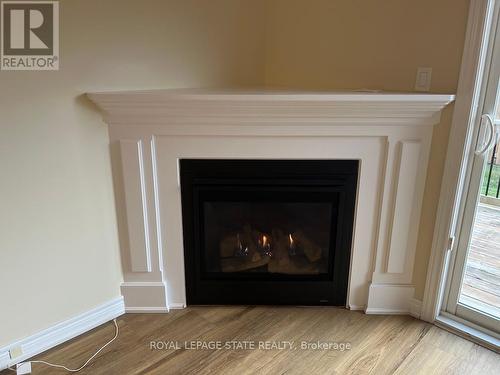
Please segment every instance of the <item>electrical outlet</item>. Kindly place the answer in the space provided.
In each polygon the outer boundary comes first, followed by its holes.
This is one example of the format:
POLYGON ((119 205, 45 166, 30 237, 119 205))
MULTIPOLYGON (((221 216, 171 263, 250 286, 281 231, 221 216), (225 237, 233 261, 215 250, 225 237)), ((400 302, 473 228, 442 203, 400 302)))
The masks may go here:
POLYGON ((419 67, 417 70, 415 85, 415 91, 426 92, 430 91, 432 74, 432 68, 428 67, 419 67))
POLYGON ((21 346, 18 346, 14 347, 9 350, 9 354, 11 359, 14 359, 21 356, 23 353, 22 347, 21 346))
POLYGON ((23 362, 25 363, 21 363, 17 364, 16 369, 17 375, 30 374, 32 370, 31 362, 23 362))

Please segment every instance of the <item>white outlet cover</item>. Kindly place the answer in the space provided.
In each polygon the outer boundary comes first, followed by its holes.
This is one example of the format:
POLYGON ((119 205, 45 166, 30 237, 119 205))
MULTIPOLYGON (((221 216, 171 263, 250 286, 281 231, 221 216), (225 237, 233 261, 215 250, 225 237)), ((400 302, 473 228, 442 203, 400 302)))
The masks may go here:
POLYGON ((21 346, 18 346, 14 347, 9 350, 9 354, 11 359, 14 359, 22 355, 23 353, 22 347, 21 346))
POLYGON ((430 91, 432 74, 432 68, 430 67, 419 67, 417 70, 415 85, 415 91, 426 92, 430 91))

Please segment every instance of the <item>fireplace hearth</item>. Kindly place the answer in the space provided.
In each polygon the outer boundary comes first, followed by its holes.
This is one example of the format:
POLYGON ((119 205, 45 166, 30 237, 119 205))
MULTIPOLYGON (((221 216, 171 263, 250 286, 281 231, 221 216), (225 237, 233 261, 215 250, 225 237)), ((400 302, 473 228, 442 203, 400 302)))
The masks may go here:
POLYGON ((354 160, 228 160, 182 159, 180 163, 187 300, 187 304, 292 304, 315 305, 345 305, 354 215, 358 162, 354 160))

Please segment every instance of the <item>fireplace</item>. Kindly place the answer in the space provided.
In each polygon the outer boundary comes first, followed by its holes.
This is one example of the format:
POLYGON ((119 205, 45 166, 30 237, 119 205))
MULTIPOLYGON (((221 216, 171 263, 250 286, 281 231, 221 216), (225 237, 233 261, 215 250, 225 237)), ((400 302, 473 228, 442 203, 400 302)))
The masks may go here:
POLYGON ((369 313, 419 313, 419 301, 415 300, 414 269, 426 171, 434 124, 439 123, 441 109, 454 99, 454 95, 401 93, 233 91, 229 90, 148 90, 138 91, 93 93, 88 96, 101 110, 109 131, 123 277, 121 288, 127 312, 163 312, 197 303, 258 303, 337 304, 369 313), (271 254, 283 257, 266 259, 262 248, 263 234, 270 245, 271 254), (312 249, 304 245, 303 237, 313 244, 312 249), (353 229, 353 215, 354 199, 356 209, 353 229), (298 247, 290 250, 292 240, 298 247))
POLYGON ((358 168, 358 160, 238 160, 180 159, 180 165, 187 304, 291 304, 314 305, 345 305, 346 301, 358 168))

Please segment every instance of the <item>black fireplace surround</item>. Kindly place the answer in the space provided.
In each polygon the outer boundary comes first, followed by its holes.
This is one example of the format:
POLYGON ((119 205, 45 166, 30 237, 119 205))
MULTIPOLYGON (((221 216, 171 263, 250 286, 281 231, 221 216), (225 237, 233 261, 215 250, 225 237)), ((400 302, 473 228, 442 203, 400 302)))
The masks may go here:
POLYGON ((202 304, 250 304, 345 305, 346 301, 358 171, 358 160, 238 160, 180 159, 180 165, 187 304, 191 305, 202 304))

